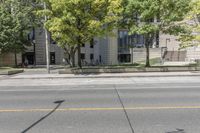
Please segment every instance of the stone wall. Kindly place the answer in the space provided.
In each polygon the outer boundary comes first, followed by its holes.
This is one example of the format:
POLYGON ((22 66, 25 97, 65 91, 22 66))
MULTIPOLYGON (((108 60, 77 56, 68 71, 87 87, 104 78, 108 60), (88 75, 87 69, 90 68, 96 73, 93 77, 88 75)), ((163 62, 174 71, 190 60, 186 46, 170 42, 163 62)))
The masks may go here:
POLYGON ((186 62, 187 61, 191 61, 191 62, 196 60, 200 60, 200 48, 198 47, 194 47, 190 48, 187 48, 186 62))
POLYGON ((180 42, 176 39, 179 39, 175 36, 166 34, 160 34, 159 43, 160 46, 158 47, 167 47, 168 51, 178 51, 180 47, 180 42))
POLYGON ((140 67, 136 68, 132 67, 114 68, 92 68, 76 69, 67 69, 59 71, 59 74, 76 74, 91 73, 89 74, 94 73, 128 73, 145 72, 173 72, 190 71, 200 71, 200 67, 193 67, 185 66, 179 67, 181 66, 177 67, 173 66, 171 67, 154 67, 144 68, 140 67))
POLYGON ((178 61, 186 61, 186 59, 187 51, 166 51, 165 56, 164 57, 165 61, 173 61, 171 62, 178 61))
MULTIPOLYGON (((145 61, 146 59, 146 48, 134 48, 133 51, 133 62, 145 61)), ((161 58, 161 48, 150 48, 150 59, 157 58, 161 58)))

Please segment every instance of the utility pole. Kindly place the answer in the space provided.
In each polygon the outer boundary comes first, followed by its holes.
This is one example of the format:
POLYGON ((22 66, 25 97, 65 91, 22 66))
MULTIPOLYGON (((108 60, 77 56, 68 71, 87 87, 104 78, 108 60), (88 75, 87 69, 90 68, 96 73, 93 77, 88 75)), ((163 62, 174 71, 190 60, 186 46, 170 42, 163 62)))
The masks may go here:
MULTIPOLYGON (((46 66, 48 74, 50 74, 50 61, 49 48, 49 37, 48 39, 49 35, 48 37, 48 32, 46 28, 44 26, 45 32, 45 36, 46 50, 46 61, 47 65, 46 66)), ((44 1, 44 9, 46 10, 47 9, 46 4, 44 1)), ((47 21, 47 17, 45 14, 45 23, 47 21)))
MULTIPOLYGON (((15 63, 15 67, 17 67, 17 57, 16 44, 14 45, 15 47, 14 46, 14 51, 15 63)), ((13 0, 11 2, 11 6, 10 4, 11 8, 11 13, 12 17, 13 17, 15 13, 14 12, 13 4, 13 0)))

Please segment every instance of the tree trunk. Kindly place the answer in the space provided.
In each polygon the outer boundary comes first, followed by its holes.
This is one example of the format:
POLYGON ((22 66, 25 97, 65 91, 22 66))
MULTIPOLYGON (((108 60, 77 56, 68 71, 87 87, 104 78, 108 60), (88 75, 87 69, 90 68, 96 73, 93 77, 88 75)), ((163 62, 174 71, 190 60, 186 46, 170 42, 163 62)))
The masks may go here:
POLYGON ((79 42, 78 47, 78 67, 82 69, 81 56, 81 44, 79 42))
POLYGON ((150 49, 149 44, 146 44, 146 63, 145 67, 150 67, 150 50, 149 52, 150 49))
MULTIPOLYGON (((77 37, 78 45, 77 43, 78 57, 78 66, 81 70, 82 69, 81 56, 81 47, 82 43, 81 40, 81 36, 79 36, 77 37)), ((81 20, 78 16, 77 21, 77 27, 79 31, 81 31, 81 27, 80 29, 81 25, 81 20)))
POLYGON ((72 47, 68 48, 64 47, 63 49, 65 50, 65 55, 68 57, 65 58, 67 62, 70 66, 71 67, 75 67, 75 56, 77 48, 72 47))
POLYGON ((71 67, 75 67, 75 51, 72 49, 71 48, 70 55, 70 65, 71 67))
POLYGON ((150 36, 148 35, 146 36, 145 37, 145 41, 146 55, 146 63, 145 67, 150 67, 150 43, 149 39, 150 41, 150 36))
POLYGON ((65 53, 65 61, 68 62, 66 63, 70 65, 71 68, 70 57, 70 55, 65 53))
POLYGON ((15 49, 14 53, 15 59, 15 67, 17 67, 17 53, 15 49))

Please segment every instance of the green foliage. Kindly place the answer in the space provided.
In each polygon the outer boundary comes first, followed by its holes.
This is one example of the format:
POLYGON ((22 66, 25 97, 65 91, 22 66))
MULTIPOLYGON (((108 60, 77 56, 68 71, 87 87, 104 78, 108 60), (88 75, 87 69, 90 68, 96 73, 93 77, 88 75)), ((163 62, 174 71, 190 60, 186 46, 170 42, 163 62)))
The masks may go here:
POLYGON ((182 21, 187 13, 190 9, 189 3, 190 5, 191 0, 128 0, 128 5, 124 8, 126 8, 126 13, 128 17, 126 23, 127 27, 130 31, 131 33, 146 34, 152 33, 157 31, 161 31, 165 33, 174 34, 181 33, 179 32, 184 32, 184 28, 180 26, 180 25, 176 23, 182 21), (129 16, 133 15, 130 18, 129 16))
POLYGON ((14 33, 14 26, 15 28, 14 24, 16 23, 14 23, 11 15, 7 10, 6 12, 5 7, 2 6, 4 5, 0 5, 0 32, 1 30, 0 35, 0 46, 1 52, 5 51, 3 50, 8 48, 7 47, 11 44, 9 43, 14 41, 12 37, 12 33, 14 33))
POLYGON ((25 49, 24 45, 26 45, 30 44, 30 43, 27 38, 28 34, 34 25, 34 16, 33 12, 34 8, 32 5, 32 0, 20 1, 22 0, 7 0, 5 1, 0 3, 0 48, 2 52, 17 52, 15 53, 21 52, 25 49))
MULTIPOLYGON (((38 15, 45 15, 49 18, 45 24, 45 26, 51 34, 54 40, 68 53, 74 54, 77 49, 80 56, 80 45, 85 44, 90 41, 95 37, 102 36, 110 32, 117 26, 117 22, 120 18, 120 14, 122 10, 121 3, 122 0, 58 0, 46 0, 47 4, 47 9, 38 12, 38 15)), ((79 65, 80 63, 80 57, 79 57, 79 65)))
POLYGON ((145 39, 145 46, 147 50, 146 65, 148 67, 150 66, 149 55, 149 47, 151 46, 156 33, 164 33, 173 35, 177 35, 185 33, 187 31, 184 26, 180 25, 179 22, 183 20, 186 14, 190 11, 191 7, 190 6, 190 2, 193 0, 127 0, 127 4, 125 4, 125 9, 123 14, 124 20, 122 24, 125 25, 124 28, 129 29, 131 35, 132 34, 139 34, 144 35, 145 39))
POLYGON ((52 34, 53 38, 61 45, 76 45, 80 43, 84 43, 88 42, 93 38, 97 36, 103 35, 107 32, 112 30, 116 23, 119 18, 119 14, 121 10, 121 0, 66 0, 60 0, 58 3, 58 0, 48 0, 49 6, 48 4, 49 10, 45 10, 44 13, 49 16, 49 20, 45 24, 47 28, 52 34))
POLYGON ((181 48, 191 47, 200 45, 200 2, 199 0, 195 0, 191 3, 192 9, 191 11, 190 11, 185 19, 185 21, 184 25, 188 28, 188 32, 189 33, 185 34, 180 35, 179 41, 180 39, 181 43, 181 48))

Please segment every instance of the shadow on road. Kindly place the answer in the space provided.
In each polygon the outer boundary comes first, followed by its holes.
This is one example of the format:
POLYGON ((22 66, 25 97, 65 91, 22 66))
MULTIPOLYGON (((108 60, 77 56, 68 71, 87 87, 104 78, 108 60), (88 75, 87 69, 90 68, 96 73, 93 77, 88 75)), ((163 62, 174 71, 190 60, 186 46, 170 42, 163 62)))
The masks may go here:
POLYGON ((27 128, 20 133, 27 133, 27 131, 28 131, 42 121, 46 118, 48 117, 57 110, 60 106, 65 100, 62 100, 58 101, 53 102, 58 105, 50 112, 44 116, 34 123, 27 128))
POLYGON ((185 129, 176 129, 176 131, 165 132, 168 133, 187 133, 183 130, 185 129))

